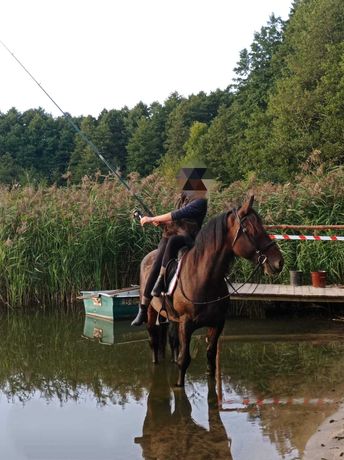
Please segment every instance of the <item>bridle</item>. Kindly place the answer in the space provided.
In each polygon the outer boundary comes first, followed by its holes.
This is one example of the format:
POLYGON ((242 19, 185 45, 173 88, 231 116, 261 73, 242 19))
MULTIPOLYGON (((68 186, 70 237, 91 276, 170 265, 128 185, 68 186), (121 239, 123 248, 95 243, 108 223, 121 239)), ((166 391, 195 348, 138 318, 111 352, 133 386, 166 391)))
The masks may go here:
POLYGON ((260 248, 255 240, 255 238, 251 236, 247 229, 245 225, 245 221, 249 218, 250 214, 246 214, 244 217, 240 217, 237 209, 235 208, 230 212, 233 212, 235 219, 239 224, 234 239, 232 243, 232 250, 241 235, 246 237, 254 248, 255 253, 258 257, 257 258, 257 264, 260 268, 265 262, 269 263, 268 258, 265 254, 265 251, 272 246, 277 244, 272 240, 270 241, 261 248, 260 248))
POLYGON ((272 246, 277 244, 275 241, 270 241, 261 248, 257 244, 254 237, 248 232, 245 222, 249 217, 250 213, 246 214, 244 217, 240 217, 237 209, 233 208, 232 210, 227 213, 227 217, 233 212, 235 219, 239 224, 234 239, 232 243, 232 250, 237 242, 241 236, 245 236, 250 242, 254 249, 255 254, 258 256, 256 265, 253 271, 248 278, 243 282, 239 288, 235 289, 234 287, 228 278, 228 274, 224 278, 225 280, 234 291, 226 295, 210 301, 197 302, 189 299, 184 290, 181 277, 180 276, 179 281, 180 289, 182 294, 186 300, 191 302, 195 305, 199 305, 219 302, 228 298, 234 294, 241 295, 238 291, 247 283, 253 278, 262 265, 266 262, 270 265, 268 257, 265 255, 265 251, 272 246))

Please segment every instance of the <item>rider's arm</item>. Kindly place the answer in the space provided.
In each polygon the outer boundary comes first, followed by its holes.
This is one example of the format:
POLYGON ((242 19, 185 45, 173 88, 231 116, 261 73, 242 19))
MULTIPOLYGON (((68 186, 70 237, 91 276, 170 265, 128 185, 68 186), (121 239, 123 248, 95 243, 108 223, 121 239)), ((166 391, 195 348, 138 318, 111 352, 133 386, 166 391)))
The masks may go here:
POLYGON ((158 225, 161 223, 168 223, 172 221, 172 217, 171 212, 167 213, 162 215, 150 217, 151 216, 146 216, 142 217, 140 221, 142 226, 146 224, 146 223, 150 223, 154 225, 158 225))
POLYGON ((207 200, 202 198, 201 199, 197 199, 184 207, 162 215, 152 217, 144 216, 140 221, 142 226, 147 223, 150 223, 154 225, 158 225, 161 223, 170 223, 170 222, 182 219, 193 219, 200 220, 200 226, 205 216, 207 211, 207 200))
POLYGON ((207 211, 207 200, 202 198, 195 200, 188 204, 186 206, 172 212, 171 217, 173 221, 183 219, 200 219, 203 221, 207 211))

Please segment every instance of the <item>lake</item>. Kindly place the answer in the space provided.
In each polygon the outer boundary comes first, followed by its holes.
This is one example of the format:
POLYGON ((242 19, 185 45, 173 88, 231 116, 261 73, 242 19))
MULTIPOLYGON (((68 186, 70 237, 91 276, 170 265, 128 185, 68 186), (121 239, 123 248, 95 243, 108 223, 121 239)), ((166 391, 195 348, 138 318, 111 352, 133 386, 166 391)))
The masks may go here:
POLYGON ((325 419, 335 413, 344 396, 344 324, 326 320, 296 320, 228 321, 220 345, 218 381, 208 380, 206 374, 205 343, 203 331, 193 338, 191 349, 193 359, 187 374, 185 390, 175 388, 177 373, 175 364, 171 363, 168 350, 164 362, 158 365, 151 364, 149 347, 144 328, 131 328, 128 321, 105 325, 93 320, 86 321, 82 315, 22 314, 12 313, 1 317, 0 408, 0 430, 1 458, 8 460, 37 460, 192 459, 232 458, 236 460, 256 460, 301 459, 307 442, 325 419))

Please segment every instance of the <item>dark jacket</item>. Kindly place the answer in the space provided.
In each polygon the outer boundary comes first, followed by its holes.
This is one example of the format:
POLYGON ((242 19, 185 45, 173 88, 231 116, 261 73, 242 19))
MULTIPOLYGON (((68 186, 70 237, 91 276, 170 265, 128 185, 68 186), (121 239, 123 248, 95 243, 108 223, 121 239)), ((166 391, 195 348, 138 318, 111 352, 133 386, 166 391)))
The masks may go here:
POLYGON ((202 225, 207 212, 207 200, 204 198, 198 198, 192 201, 182 204, 180 208, 175 210, 171 212, 172 218, 172 223, 165 226, 164 235, 168 237, 174 234, 187 234, 195 238, 202 225))

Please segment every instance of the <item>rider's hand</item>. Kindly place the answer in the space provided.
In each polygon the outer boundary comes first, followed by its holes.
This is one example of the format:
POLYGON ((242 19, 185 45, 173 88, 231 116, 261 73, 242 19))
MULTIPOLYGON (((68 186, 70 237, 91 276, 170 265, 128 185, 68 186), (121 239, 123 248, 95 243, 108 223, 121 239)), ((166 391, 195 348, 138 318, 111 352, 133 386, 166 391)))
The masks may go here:
POLYGON ((143 226, 148 223, 153 223, 153 218, 148 216, 145 216, 140 219, 141 226, 143 226))

